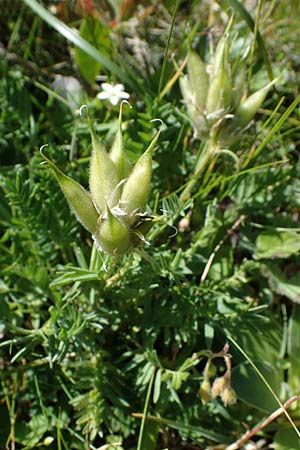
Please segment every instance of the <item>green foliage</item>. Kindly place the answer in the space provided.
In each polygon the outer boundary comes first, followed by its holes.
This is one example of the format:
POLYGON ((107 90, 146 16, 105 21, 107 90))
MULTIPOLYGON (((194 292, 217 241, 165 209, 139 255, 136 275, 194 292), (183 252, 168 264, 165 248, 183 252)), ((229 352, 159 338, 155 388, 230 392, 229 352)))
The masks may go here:
MULTIPOLYGON (((81 21, 80 30, 80 36, 99 50, 107 57, 112 49, 111 41, 109 39, 109 30, 99 21, 88 16, 81 21)), ((75 51, 75 61, 80 72, 84 79, 90 83, 94 83, 96 78, 100 73, 102 66, 100 62, 96 61, 83 50, 81 48, 77 47, 75 51)))
MULTIPOLYGON (((269 4, 248 11, 235 1, 223 1, 209 11, 205 2, 162 2, 137 8, 133 15, 115 1, 116 24, 101 23, 96 8, 92 17, 82 16, 82 11, 58 6, 56 12, 44 2, 25 0, 3 22, 0 68, 0 134, 0 447, 11 449, 132 449, 147 450, 204 448, 230 445, 244 433, 244 426, 252 429, 288 399, 298 394, 300 333, 299 238, 300 171, 298 154, 299 128, 297 85, 299 54, 297 3, 289 2, 275 9, 269 4), (207 86, 204 70, 209 64, 213 47, 221 65, 233 77, 237 97, 229 100, 238 105, 238 67, 242 69, 243 47, 250 47, 244 86, 265 86, 272 72, 283 76, 241 135, 229 145, 213 147, 203 135, 201 141, 193 137, 193 130, 183 103, 178 80, 187 71, 199 103, 204 102, 197 80, 197 72, 207 86), (134 224, 136 245, 147 233, 147 240, 117 258, 98 250, 89 232, 97 226, 99 211, 84 189, 89 185, 91 145, 87 119, 78 116, 78 106, 54 86, 58 76, 79 78, 74 65, 74 49, 66 45, 65 38, 80 49, 75 51, 76 66, 89 86, 78 82, 93 119, 95 130, 105 148, 114 149, 107 155, 119 174, 113 188, 121 180, 133 205, 131 213, 140 208, 139 222, 134 224), (132 109, 124 108, 122 121, 117 122, 118 109, 98 100, 95 80, 100 70, 110 83, 125 82, 132 109), (55 179, 43 166, 39 148, 48 143, 46 154, 63 172, 54 169, 61 184, 72 191, 72 205, 78 217, 91 212, 83 228, 76 220, 55 179), (146 175, 134 174, 153 135, 153 118, 163 121, 153 160, 147 159, 146 175), (230 49, 226 49, 220 41, 232 12, 228 6, 236 10, 230 30, 230 49), (201 55, 185 70, 185 55, 201 55), (137 206, 132 184, 137 185, 139 196, 137 206), (78 195, 83 206, 76 210, 78 195), (234 56, 225 61, 227 52, 234 56)), ((299 437, 283 414, 259 433, 276 450, 298 449, 299 437)), ((296 401, 287 409, 294 423, 299 424, 299 406, 296 401)), ((95 185, 111 176, 109 169, 103 180, 96 175, 95 185)), ((217 83, 224 83, 224 72, 217 83)))

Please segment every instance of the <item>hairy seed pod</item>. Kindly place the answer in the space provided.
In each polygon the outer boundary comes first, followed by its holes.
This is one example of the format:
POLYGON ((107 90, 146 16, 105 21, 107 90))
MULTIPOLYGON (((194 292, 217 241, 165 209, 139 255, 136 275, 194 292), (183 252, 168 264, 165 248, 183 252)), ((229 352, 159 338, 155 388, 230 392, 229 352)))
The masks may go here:
POLYGON ((229 65, 229 59, 228 38, 228 34, 225 34, 219 41, 214 54, 213 64, 212 71, 212 77, 216 77, 219 73, 222 68, 223 66, 228 73, 230 68, 229 65))
POLYGON ((243 93, 244 87, 245 89, 246 69, 246 65, 244 61, 240 61, 239 67, 235 72, 234 76, 233 77, 233 88, 232 103, 232 107, 234 111, 237 108, 240 103, 243 93))
POLYGON ((110 152, 110 157, 115 165, 117 172, 118 180, 120 181, 125 179, 129 176, 131 169, 131 165, 126 154, 124 150, 123 144, 122 129, 122 104, 120 108, 118 130, 110 152))
POLYGON ((219 118, 225 114, 227 109, 230 107, 232 98, 232 86, 230 78, 223 65, 219 72, 212 80, 209 88, 206 106, 207 110, 207 113, 213 115, 215 120, 219 119, 219 118))
POLYGON ((125 253, 129 249, 130 245, 130 234, 127 226, 116 218, 112 213, 110 209, 107 206, 107 218, 103 219, 99 226, 97 232, 93 235, 103 251, 113 256, 119 256, 125 253))
POLYGON ((89 185, 92 198, 100 214, 103 214, 106 210, 107 205, 111 208, 117 205, 120 197, 120 187, 118 187, 119 180, 116 167, 106 151, 103 147, 99 140, 92 130, 92 145, 93 147, 90 164, 89 185))
POLYGON ((154 138, 145 152, 136 163, 128 179, 124 185, 120 201, 120 206, 126 214, 124 217, 124 221, 127 225, 132 226, 138 221, 137 213, 143 212, 147 201, 150 187, 150 183, 152 171, 152 158, 154 147, 158 139, 160 132, 160 130, 154 138))
POLYGON ((195 103, 191 86, 190 82, 187 76, 182 76, 179 80, 180 89, 183 97, 184 103, 186 103, 188 105, 192 103, 195 103))
POLYGON ((277 80, 277 78, 264 87, 248 97, 245 101, 240 104, 236 111, 236 115, 239 120, 239 126, 243 127, 247 125, 256 113, 264 101, 268 92, 269 92, 270 88, 277 80))
POLYGON ((71 209, 74 213, 79 222, 90 232, 93 233, 97 226, 98 214, 96 209, 93 203, 90 195, 81 185, 71 178, 67 176, 61 171, 57 168, 55 164, 44 155, 41 150, 42 157, 47 161, 53 171, 55 176, 58 181, 71 209))
POLYGON ((188 115, 190 119, 197 134, 202 138, 206 138, 208 135, 208 127, 206 119, 204 115, 197 107, 195 103, 195 97, 193 97, 191 86, 187 76, 182 76, 179 80, 180 87, 183 98, 186 105, 188 115))
POLYGON ((202 111, 205 107, 209 85, 209 77, 206 71, 206 66, 198 54, 192 50, 190 50, 188 56, 188 66, 187 64, 189 82, 190 82, 191 89, 195 96, 195 102, 198 108, 202 111))

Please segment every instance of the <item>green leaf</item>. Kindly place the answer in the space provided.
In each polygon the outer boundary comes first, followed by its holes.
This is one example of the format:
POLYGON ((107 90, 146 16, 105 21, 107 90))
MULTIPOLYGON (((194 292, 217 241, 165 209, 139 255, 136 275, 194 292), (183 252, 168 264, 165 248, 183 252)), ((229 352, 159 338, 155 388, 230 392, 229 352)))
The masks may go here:
POLYGON ((270 229, 272 230, 265 231, 259 234, 256 240, 256 248, 255 255, 256 259, 269 258, 286 258, 293 254, 299 253, 300 249, 300 234, 295 231, 289 230, 279 231, 275 229, 270 229))
MULTIPOLYGON (((278 408, 278 404, 272 394, 265 385, 262 380, 249 363, 247 362, 238 365, 232 372, 232 383, 238 397, 242 401, 255 408, 268 413, 272 412, 278 408)), ((281 383, 283 380, 283 372, 277 367, 266 362, 257 361, 253 361, 259 370, 268 381, 272 388, 278 395, 280 391, 281 383)))
POLYGON ((112 62, 110 58, 106 56, 79 35, 79 33, 71 28, 53 15, 36 0, 23 0, 29 7, 47 23, 56 30, 69 41, 81 49, 113 74, 119 79, 131 86, 134 90, 137 87, 120 66, 112 62))
POLYGON ((49 424, 47 417, 46 417, 41 414, 33 416, 28 425, 24 423, 17 423, 15 429, 15 438, 17 442, 22 444, 29 448, 35 448, 38 443, 42 438, 45 432, 48 430, 49 424))
POLYGON ((286 276, 278 266, 270 263, 271 264, 265 264, 263 271, 267 277, 269 281, 270 287, 274 290, 279 294, 285 296, 294 302, 300 303, 300 280, 298 274, 288 278, 286 276))
POLYGON ((287 430, 281 430, 276 433, 273 443, 272 448, 274 448, 274 450, 298 450, 300 449, 300 445, 299 438, 296 434, 294 430, 290 429, 285 429, 287 430))
POLYGON ((159 400, 161 387, 161 375, 162 369, 158 369, 156 373, 154 384, 153 395, 153 401, 155 404, 159 400))
MULTIPOLYGON (((109 39, 109 33, 107 28, 100 21, 91 17, 87 17, 82 20, 80 27, 80 36, 95 47, 95 48, 100 49, 102 54, 108 57, 111 50, 111 42, 109 39)), ((75 61, 82 76, 90 83, 94 83, 96 77, 99 73, 102 65, 99 61, 97 61, 85 51, 78 47, 75 48, 75 61)))
POLYGON ((102 277, 99 273, 89 270, 82 269, 77 267, 67 267, 64 273, 63 273, 52 281, 49 286, 61 286, 72 283, 77 282, 86 282, 91 281, 98 280, 102 277))
POLYGON ((0 426, 0 444, 1 448, 5 448, 7 441, 6 439, 9 434, 10 428, 10 421, 8 412, 6 407, 1 406, 0 409, 0 415, 1 419, 0 426))
POLYGON ((300 306, 295 304, 294 303, 292 315, 289 321, 288 334, 288 345, 289 365, 290 363, 288 374, 288 383, 291 389, 292 393, 298 394, 300 383, 300 357, 299 359, 300 351, 300 306))
POLYGON ((175 429, 181 431, 191 433, 197 435, 202 436, 216 442, 228 442, 228 438, 223 434, 215 433, 211 428, 207 429, 203 427, 197 425, 197 426, 188 425, 182 422, 178 422, 160 417, 153 416, 148 414, 147 419, 156 422, 167 427, 175 429))
POLYGON ((160 428, 159 424, 155 422, 151 421, 146 421, 143 435, 141 448, 144 450, 155 450, 157 447, 157 441, 160 428))
MULTIPOLYGON (((278 361, 282 343, 282 329, 278 321, 269 319, 269 320, 256 315, 255 316, 243 319, 243 323, 238 326, 234 331, 235 339, 246 353, 252 360, 266 362, 274 366, 278 361)), ((240 354, 235 352, 235 348, 232 346, 230 350, 233 354, 235 359, 240 360, 240 354)))
MULTIPOLYGON (((255 25, 254 21, 249 13, 245 8, 241 2, 237 0, 222 0, 221 5, 224 3, 238 13, 247 24, 253 33, 255 29, 255 25)), ((258 51, 259 51, 264 61, 268 74, 270 80, 274 79, 273 78, 273 74, 271 66, 266 48, 264 41, 261 35, 258 30, 257 35, 258 51)))

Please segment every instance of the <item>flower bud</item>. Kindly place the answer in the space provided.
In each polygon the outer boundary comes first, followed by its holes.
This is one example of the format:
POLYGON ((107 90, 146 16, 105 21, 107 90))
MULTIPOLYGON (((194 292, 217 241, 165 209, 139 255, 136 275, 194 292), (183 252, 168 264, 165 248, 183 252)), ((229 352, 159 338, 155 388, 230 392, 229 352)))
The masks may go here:
POLYGON ((148 197, 150 187, 150 183, 152 171, 152 158, 154 147, 158 139, 160 132, 159 130, 158 132, 143 155, 139 159, 136 163, 128 179, 124 185, 120 201, 120 205, 126 215, 124 217, 124 221, 127 225, 132 226, 138 221, 138 213, 144 210, 148 197))
POLYGON ((93 203, 90 195, 81 185, 71 178, 67 176, 61 171, 57 168, 55 164, 44 155, 41 150, 42 157, 47 161, 54 173, 66 198, 71 209, 74 213, 79 222, 90 232, 93 233, 95 230, 97 225, 98 215, 97 211, 93 203))
POLYGON ((221 396, 224 389, 228 387, 228 379, 224 376, 223 376, 215 379, 212 386, 212 395, 215 399, 217 396, 221 396))
POLYGON ((120 197, 120 191, 118 175, 115 165, 106 151, 92 130, 91 132, 92 136, 92 145, 93 147, 90 164, 89 185, 92 198, 100 214, 105 213, 107 204, 111 208, 117 205, 120 197))
POLYGON ((236 396, 236 392, 234 390, 231 386, 229 386, 225 388, 221 394, 221 398, 223 402, 225 407, 228 406, 235 404, 237 400, 236 396))
POLYGON ((204 380, 201 384, 199 392, 202 403, 202 404, 206 404, 211 398, 211 386, 209 380, 204 380))
POLYGON ((208 361, 205 367, 204 372, 204 377, 208 379, 209 379, 215 376, 216 374, 216 370, 217 370, 215 365, 213 364, 211 360, 208 360, 208 361))
POLYGON ((107 206, 107 218, 102 220, 97 231, 94 235, 96 241, 104 252, 111 254, 109 255, 118 256, 124 254, 128 249, 130 245, 130 236, 129 231, 126 225, 120 221, 112 214, 111 210, 107 206))
POLYGON ((47 446, 51 445, 54 441, 54 437, 52 436, 47 436, 43 441, 43 445, 46 446, 47 446))
POLYGON ((243 102, 239 106, 236 111, 236 115, 239 120, 239 126, 242 127, 246 126, 250 121, 258 110, 262 104, 270 88, 277 80, 277 78, 264 87, 256 92, 250 96, 243 102))
POLYGON ((205 107, 208 92, 209 84, 209 77, 206 71, 206 66, 198 54, 190 49, 188 57, 188 63, 187 67, 188 71, 188 75, 190 86, 195 96, 195 103, 199 110, 203 110, 205 107))

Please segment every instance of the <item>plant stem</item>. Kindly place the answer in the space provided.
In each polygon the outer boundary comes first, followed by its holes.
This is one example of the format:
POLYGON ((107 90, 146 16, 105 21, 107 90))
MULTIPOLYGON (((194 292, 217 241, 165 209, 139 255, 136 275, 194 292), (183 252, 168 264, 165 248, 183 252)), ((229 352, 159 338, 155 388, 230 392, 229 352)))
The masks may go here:
POLYGON ((204 169, 211 158, 218 148, 218 145, 214 143, 210 140, 208 140, 205 145, 200 155, 195 168, 194 173, 192 177, 188 182, 185 188, 180 196, 180 202, 185 203, 189 198, 193 189, 201 175, 204 169))
POLYGON ((278 418, 281 414, 283 414, 290 405, 296 401, 299 400, 299 396, 294 396, 291 398, 283 404, 283 406, 278 409, 274 412, 268 416, 268 418, 258 425, 252 430, 247 431, 243 436, 234 443, 228 446, 225 450, 237 450, 243 445, 251 438, 254 436, 273 421, 278 418))
POLYGON ((147 392, 144 407, 142 420, 139 435, 137 450, 142 450, 142 443, 145 425, 146 419, 149 403, 151 393, 155 375, 156 371, 155 367, 153 367, 152 372, 151 378, 150 378, 147 392))

